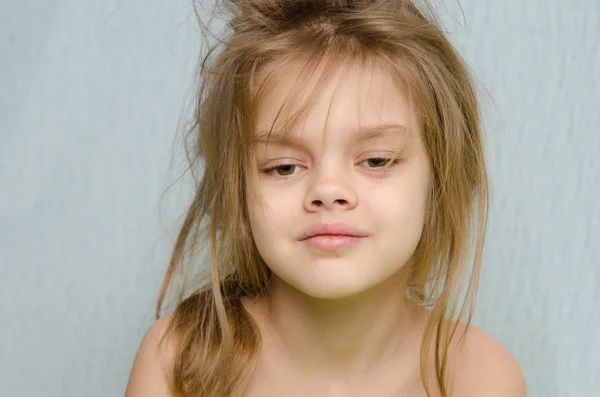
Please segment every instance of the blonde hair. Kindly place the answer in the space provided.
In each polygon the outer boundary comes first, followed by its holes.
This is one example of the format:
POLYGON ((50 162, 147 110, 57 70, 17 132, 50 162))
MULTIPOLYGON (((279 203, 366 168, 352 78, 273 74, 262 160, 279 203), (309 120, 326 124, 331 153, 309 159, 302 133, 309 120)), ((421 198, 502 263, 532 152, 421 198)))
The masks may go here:
POLYGON ((426 5, 419 8, 410 0, 238 0, 223 4, 229 18, 227 33, 218 39, 201 62, 200 81, 194 124, 190 131, 193 138, 191 167, 204 166, 202 176, 178 236, 159 296, 156 313, 158 320, 167 292, 178 272, 188 279, 186 265, 195 270, 194 254, 204 245, 209 247, 210 272, 186 299, 182 289, 167 332, 175 351, 170 376, 170 386, 174 396, 241 396, 252 373, 260 346, 260 334, 241 302, 241 298, 258 296, 268 291, 270 271, 258 253, 250 231, 245 200, 251 188, 248 183, 252 160, 252 139, 258 103, 264 87, 256 88, 257 75, 268 65, 290 58, 305 60, 305 70, 312 70, 325 59, 371 61, 383 66, 407 93, 416 112, 425 148, 430 161, 432 186, 428 214, 421 239, 414 253, 408 293, 415 302, 431 310, 421 346, 421 376, 427 395, 432 395, 427 374, 430 346, 433 339, 436 386, 442 396, 447 396, 448 349, 459 324, 446 319, 459 318, 470 324, 485 235, 488 202, 488 190, 478 103, 472 78, 466 66, 445 35, 432 9, 426 5))

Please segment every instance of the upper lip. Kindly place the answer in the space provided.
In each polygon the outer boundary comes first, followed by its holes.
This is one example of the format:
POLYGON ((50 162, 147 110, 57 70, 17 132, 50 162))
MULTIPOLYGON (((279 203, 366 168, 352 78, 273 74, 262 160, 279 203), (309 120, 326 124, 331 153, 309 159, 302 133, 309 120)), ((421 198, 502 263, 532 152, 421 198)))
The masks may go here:
POLYGON ((359 229, 347 224, 343 223, 328 223, 326 224, 315 224, 310 227, 306 232, 302 234, 299 240, 302 241, 318 235, 341 235, 357 237, 365 237, 369 235, 359 229))

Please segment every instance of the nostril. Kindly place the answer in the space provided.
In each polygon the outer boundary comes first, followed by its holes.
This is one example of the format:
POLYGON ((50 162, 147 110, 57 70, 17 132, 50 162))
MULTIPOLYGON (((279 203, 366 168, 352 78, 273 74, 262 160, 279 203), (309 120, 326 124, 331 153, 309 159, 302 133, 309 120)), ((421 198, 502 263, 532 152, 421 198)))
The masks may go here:
MULTIPOLYGON (((343 199, 336 199, 338 200, 334 200, 334 204, 344 205, 348 204, 348 201, 343 199)), ((319 200, 314 200, 313 203, 313 205, 318 206, 320 206, 319 207, 324 205, 323 201, 319 200)))

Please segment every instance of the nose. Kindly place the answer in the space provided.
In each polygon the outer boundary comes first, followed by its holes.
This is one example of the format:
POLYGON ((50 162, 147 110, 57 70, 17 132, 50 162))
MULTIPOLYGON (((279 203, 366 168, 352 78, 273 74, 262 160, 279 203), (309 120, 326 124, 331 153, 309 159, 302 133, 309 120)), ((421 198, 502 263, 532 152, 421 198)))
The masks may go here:
POLYGON ((354 208, 358 203, 358 196, 354 187, 351 176, 346 172, 338 172, 337 173, 331 172, 327 174, 322 173, 317 175, 305 197, 304 205, 306 210, 311 212, 339 210, 348 210, 354 208))

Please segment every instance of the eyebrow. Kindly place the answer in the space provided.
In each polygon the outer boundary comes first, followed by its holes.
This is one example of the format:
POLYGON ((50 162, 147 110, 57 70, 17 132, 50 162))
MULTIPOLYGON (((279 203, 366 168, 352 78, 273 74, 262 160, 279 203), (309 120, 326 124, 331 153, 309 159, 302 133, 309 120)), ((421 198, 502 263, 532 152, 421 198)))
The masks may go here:
MULTIPOLYGON (((352 134, 353 141, 358 142, 378 139, 389 136, 404 136, 408 130, 406 126, 399 124, 379 124, 377 125, 365 126, 352 134)), ((254 140, 257 143, 264 143, 294 146, 303 146, 303 139, 292 134, 285 135, 275 130, 270 133, 267 129, 259 132, 254 140)))

